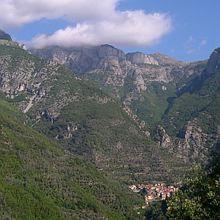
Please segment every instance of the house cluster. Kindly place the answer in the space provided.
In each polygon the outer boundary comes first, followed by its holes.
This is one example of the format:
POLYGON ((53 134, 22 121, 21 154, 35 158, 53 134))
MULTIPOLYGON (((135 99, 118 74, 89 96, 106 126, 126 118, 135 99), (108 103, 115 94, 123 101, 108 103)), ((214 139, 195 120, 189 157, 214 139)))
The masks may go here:
POLYGON ((143 184, 133 185, 129 186, 129 189, 133 191, 135 193, 139 193, 143 195, 144 196, 146 205, 149 205, 151 202, 164 200, 170 197, 174 193, 178 190, 178 186, 169 185, 169 186, 164 183, 157 183, 155 184, 143 184))

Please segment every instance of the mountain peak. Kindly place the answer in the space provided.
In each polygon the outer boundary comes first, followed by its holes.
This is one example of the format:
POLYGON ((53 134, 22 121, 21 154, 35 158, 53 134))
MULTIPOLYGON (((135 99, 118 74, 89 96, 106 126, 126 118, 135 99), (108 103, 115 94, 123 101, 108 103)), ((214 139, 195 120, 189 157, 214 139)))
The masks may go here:
POLYGON ((114 46, 107 44, 103 44, 105 45, 101 45, 96 47, 97 53, 100 58, 109 57, 115 57, 117 59, 125 59, 125 55, 123 51, 114 47, 114 46))
POLYGON ((2 30, 0 28, 0 40, 5 40, 12 41, 12 39, 10 35, 6 33, 2 30))
POLYGON ((158 65, 158 61, 153 57, 149 55, 147 55, 141 52, 132 52, 134 53, 130 53, 126 54, 126 59, 129 61, 133 64, 147 64, 158 65))
POLYGON ((168 64, 174 65, 179 64, 184 62, 182 62, 177 60, 164 54, 160 53, 153 53, 155 54, 151 54, 150 56, 157 60, 158 63, 162 65, 165 65, 163 64, 168 65, 166 64, 170 65, 168 64))
POLYGON ((118 49, 116 48, 112 45, 108 44, 103 44, 97 47, 102 47, 107 48, 118 49))
POLYGON ((219 71, 220 67, 220 48, 216 48, 212 53, 209 59, 207 67, 207 71, 208 75, 212 74, 218 69, 219 71))

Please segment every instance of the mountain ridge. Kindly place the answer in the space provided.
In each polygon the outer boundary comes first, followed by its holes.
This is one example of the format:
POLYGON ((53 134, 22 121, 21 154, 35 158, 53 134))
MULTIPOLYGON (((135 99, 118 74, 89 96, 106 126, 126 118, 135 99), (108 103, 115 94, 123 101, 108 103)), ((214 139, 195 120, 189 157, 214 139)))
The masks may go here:
MULTIPOLYGON (((163 61, 162 65, 154 58, 150 62, 155 62, 149 65, 149 57, 140 53, 126 54, 110 45, 92 47, 74 48, 66 49, 55 47, 43 50, 42 57, 52 56, 52 58, 42 60, 29 54, 18 47, 8 47, 3 45, 1 52, 3 57, 7 54, 7 59, 2 59, 2 77, 1 88, 22 110, 34 120, 33 126, 45 134, 59 141, 72 152, 91 160, 101 169, 105 168, 118 177, 123 177, 122 172, 129 173, 128 170, 134 170, 130 173, 144 176, 152 172, 157 176, 159 171, 149 171, 150 162, 145 162, 146 155, 151 154, 151 162, 156 156, 162 173, 161 167, 165 166, 169 171, 169 166, 165 158, 169 155, 180 158, 183 164, 179 167, 191 164, 193 160, 200 161, 207 158, 209 152, 201 150, 202 154, 188 154, 192 150, 196 150, 198 143, 202 148, 212 137, 205 133, 196 118, 191 118, 183 123, 184 115, 175 119, 181 126, 177 127, 172 121, 176 103, 180 101, 185 88, 192 83, 198 78, 202 78, 211 61, 204 61, 192 63, 184 63, 176 61, 163 55, 157 54, 157 59, 163 61), (77 65, 79 69, 78 63, 85 64, 87 54, 91 59, 86 68, 98 68, 84 73, 70 72, 68 64, 77 65), (29 74, 22 68, 29 59, 29 74), (12 70, 16 72, 14 83, 10 84, 12 70), (117 133, 123 133, 127 140, 117 135, 117 133), (11 63, 17 63, 16 70, 12 68, 11 63), (128 126, 125 133, 121 126, 128 126), (115 158, 119 151, 122 158, 115 158), (121 162, 125 168, 117 167, 121 162), (111 161, 111 168, 105 161, 111 161), (103 133, 103 127, 109 132, 103 133), (143 170, 143 162, 147 168, 143 170), (13 55, 12 48, 17 54, 13 55), (109 142, 114 136, 114 141, 109 142), (162 156, 163 151, 168 151, 162 156), (119 171, 116 175, 115 168, 119 171), (18 57, 21 61, 15 61, 18 57), (11 67, 7 71, 7 65, 11 67), (131 150, 134 144, 135 148, 131 150), (102 126, 98 126, 99 122, 102 126)), ((183 105, 180 112, 186 115, 183 105)), ((128 175, 124 180, 129 179, 128 175)), ((187 107, 191 105, 186 103, 187 107)))
MULTIPOLYGON (((175 170, 171 170, 172 162, 167 159, 175 156, 168 152, 159 153, 162 149, 148 136, 147 129, 143 123, 132 113, 122 108, 122 104, 114 97, 110 96, 90 81, 81 79, 75 75, 65 67, 54 62, 43 60, 31 55, 26 51, 19 47, 3 46, 0 46, 0 73, 1 81, 0 88, 7 96, 16 105, 33 121, 32 126, 36 129, 54 140, 58 141, 63 147, 73 153, 81 156, 95 164, 99 169, 103 169, 112 174, 113 177, 128 183, 140 179, 168 179, 174 177, 175 170)), ((177 162, 176 169, 180 169, 186 165, 177 162)))
POLYGON ((184 80, 196 74, 200 74, 202 66, 197 71, 198 63, 184 63, 170 58, 165 55, 157 54, 146 55, 140 52, 128 53, 126 54, 122 51, 110 45, 102 45, 104 46, 89 47, 89 49, 77 48, 79 49, 70 48, 66 49, 58 47, 47 48, 40 50, 34 50, 31 52, 45 59, 51 60, 65 65, 72 70, 75 74, 84 79, 88 79, 96 82, 102 89, 106 89, 111 94, 119 99, 136 114, 139 118, 147 123, 149 127, 153 127, 162 117, 162 111, 158 110, 154 116, 142 116, 145 115, 151 115, 152 108, 160 103, 163 108, 163 112, 168 107, 167 98, 170 96, 175 95, 175 90, 183 85, 184 80), (142 102, 149 103, 151 104, 143 111, 142 102), (158 98, 158 93, 162 96, 158 98), (102 57, 99 55, 101 50, 102 57))
MULTIPOLYGON (((57 49, 63 52, 63 56, 70 60, 61 62, 74 71, 80 77, 95 81, 100 85, 102 89, 107 89, 108 92, 119 99, 124 104, 126 108, 130 109, 137 118, 144 124, 153 137, 156 133, 156 135, 162 136, 159 140, 161 146, 167 146, 171 152, 176 151, 173 146, 176 145, 180 147, 179 156, 183 155, 184 160, 188 160, 186 154, 190 150, 182 150, 185 148, 193 149, 197 147, 196 143, 204 146, 206 138, 204 139, 197 122, 188 121, 182 129, 188 130, 187 132, 193 136, 194 131, 199 137, 197 141, 195 138, 188 143, 189 136, 184 136, 185 140, 184 143, 176 134, 169 138, 166 133, 167 128, 158 128, 158 124, 164 123, 163 121, 169 112, 173 107, 172 103, 175 100, 181 99, 181 94, 189 92, 190 88, 195 89, 196 84, 201 84, 198 82, 205 80, 202 78, 209 78, 209 72, 214 71, 209 69, 215 65, 209 62, 219 62, 218 56, 213 60, 213 56, 218 53, 214 51, 209 60, 188 63, 180 62, 161 54, 146 55, 140 52, 130 53, 117 57, 117 53, 114 53, 113 57, 110 53, 108 57, 98 59, 93 67, 83 73, 77 73, 77 69, 70 65, 72 57, 67 54, 65 56, 65 50, 61 48, 57 49)), ((59 60, 59 51, 46 58, 53 61, 55 56, 59 60)), ((73 50, 73 53, 75 53, 73 49, 69 49, 69 54, 73 50)), ((191 156, 199 160, 199 156, 191 156)), ((45 54, 41 50, 39 53, 45 54)), ((112 46, 109 46, 112 50, 112 46)), ((49 49, 43 49, 47 51, 49 49)), ((37 53, 35 54, 42 55, 37 53)))
MULTIPOLYGON (((198 75, 186 84, 173 100, 171 107, 167 110, 167 114, 165 115, 163 123, 169 135, 174 137, 173 140, 179 139, 175 146, 179 146, 180 150, 186 146, 193 156, 187 155, 187 150, 181 153, 186 154, 185 158, 193 159, 197 159, 204 162, 212 150, 218 145, 219 139, 219 122, 218 118, 219 112, 219 88, 220 82, 219 78, 220 68, 219 64, 220 60, 220 50, 217 49, 211 54, 205 69, 198 75)), ((170 145, 168 142, 168 149, 170 145)))

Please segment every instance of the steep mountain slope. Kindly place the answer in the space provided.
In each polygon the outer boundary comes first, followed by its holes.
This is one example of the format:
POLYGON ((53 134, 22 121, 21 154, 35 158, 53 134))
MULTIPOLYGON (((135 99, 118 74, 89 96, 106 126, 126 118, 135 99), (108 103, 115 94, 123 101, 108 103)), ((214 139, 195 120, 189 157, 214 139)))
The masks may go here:
POLYGON ((66 149, 75 154, 83 156, 83 158, 92 162, 99 168, 109 172, 113 177, 127 182, 138 180, 170 180, 174 177, 178 177, 185 165, 180 161, 176 161, 176 156, 166 150, 162 149, 155 142, 151 141, 146 130, 145 125, 138 121, 129 109, 121 107, 117 100, 109 96, 97 87, 90 81, 85 81, 76 77, 68 70, 59 64, 49 61, 45 61, 33 56, 18 46, 8 46, 2 45, 0 48, 0 88, 12 101, 18 105, 20 109, 30 117, 32 121, 31 126, 37 129, 52 138, 60 142, 66 149))
POLYGON ((67 151, 63 150, 56 144, 26 125, 26 121, 25 117, 6 102, 0 99, 0 218, 3 219, 137 219, 139 218, 134 209, 134 205, 141 204, 139 198, 134 197, 134 195, 130 195, 126 188, 113 181, 103 173, 98 172, 92 165, 74 156, 67 151))
POLYGON ((39 50, 31 50, 32 53, 47 59, 52 60, 65 65, 81 77, 95 81, 104 89, 105 89, 123 102, 125 106, 129 107, 143 122, 145 122, 149 130, 152 130, 161 119, 165 110, 167 109, 168 105, 167 99, 175 95, 177 84, 181 86, 183 81, 193 75, 199 74, 204 67, 204 65, 189 64, 177 61, 167 56, 160 54, 152 54, 148 55, 138 52, 126 54, 122 51, 109 45, 103 45, 99 46, 93 47, 69 48, 52 47, 39 50))
POLYGON ((57 47, 45 48, 41 50, 33 50, 32 52, 44 58, 64 64, 75 71, 81 77, 98 82, 100 86, 118 98, 135 116, 146 128, 151 135, 158 141, 161 147, 175 154, 187 163, 206 161, 209 151, 215 142, 218 135, 218 92, 219 84, 217 70, 219 60, 218 55, 218 50, 216 50, 208 61, 203 61, 191 63, 184 63, 180 62, 161 54, 156 54, 146 55, 139 52, 126 54, 119 50, 109 45, 102 45, 102 46, 83 48, 70 48, 66 49, 57 47), (83 66, 83 62, 89 64, 85 69, 81 68, 77 70, 77 66, 83 66))
POLYGON ((220 117, 220 49, 216 49, 212 54, 204 71, 198 76, 187 83, 179 90, 178 95, 171 103, 166 115, 164 117, 164 124, 168 134, 174 137, 179 137, 179 143, 176 145, 184 156, 189 159, 203 161, 207 156, 212 146, 215 146, 219 139, 220 117))

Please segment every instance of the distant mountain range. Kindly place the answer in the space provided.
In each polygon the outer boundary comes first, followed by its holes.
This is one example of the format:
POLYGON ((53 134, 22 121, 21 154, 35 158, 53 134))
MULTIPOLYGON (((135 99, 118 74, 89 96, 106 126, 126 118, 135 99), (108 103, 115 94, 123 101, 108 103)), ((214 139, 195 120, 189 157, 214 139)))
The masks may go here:
POLYGON ((168 105, 167 99, 171 96, 175 95, 176 90, 181 88, 184 83, 184 81, 201 73, 205 67, 206 62, 186 63, 177 61, 167 56, 160 54, 154 54, 146 55, 139 52, 126 54, 122 51, 109 45, 101 45, 103 46, 74 48, 68 48, 52 47, 39 50, 31 50, 32 53, 45 59, 54 61, 60 64, 64 64, 75 73, 79 77, 97 82, 99 86, 108 91, 112 95, 119 98, 122 103, 131 108, 140 119, 146 122, 148 127, 151 128, 159 122, 168 105))
POLYGON ((149 137, 149 132, 144 123, 135 116, 131 109, 124 105, 116 98, 106 91, 104 91, 91 80, 82 79, 75 75, 69 70, 56 62, 44 60, 30 54, 19 46, 10 46, 2 44, 0 47, 0 74, 1 80, 0 87, 2 92, 13 102, 18 106, 20 110, 30 118, 32 127, 43 133, 48 137, 59 142, 64 148, 69 150, 73 154, 81 156, 88 161, 92 162, 99 168, 111 173, 114 178, 128 183, 137 180, 170 180, 176 177, 176 170, 172 168, 174 162, 177 170, 185 166, 181 161, 175 162, 175 155, 163 149, 149 137), (169 160, 173 157, 173 161, 169 160))
MULTIPOLYGON (((216 63, 220 61, 218 49, 214 51, 209 60, 189 63, 181 62, 162 54, 152 54, 146 55, 140 52, 130 53, 126 54, 122 51, 109 45, 102 45, 94 47, 69 48, 51 47, 38 50, 31 50, 32 53, 45 59, 66 65, 70 69, 79 77, 96 82, 102 89, 108 92, 112 96, 117 98, 126 108, 130 110, 145 127, 153 139, 170 152, 174 152, 187 163, 194 161, 204 161, 211 147, 215 145, 218 138, 217 130, 219 125, 216 120, 212 125, 206 125, 199 123, 198 117, 204 109, 200 109, 200 105, 206 108, 205 98, 198 94, 200 99, 194 99, 195 94, 198 89, 202 87, 217 74, 218 76, 219 67, 216 63), (214 133, 207 133, 207 127, 212 128, 214 133), (185 95, 187 98, 183 103, 179 104, 185 95)), ((215 118, 219 110, 215 109, 214 112, 207 110, 206 117, 215 118)), ((218 105, 215 94, 206 99, 213 100, 213 104, 218 105)), ((207 85, 205 90, 210 90, 211 86, 207 85)), ((208 119, 207 123, 211 122, 208 119)))

